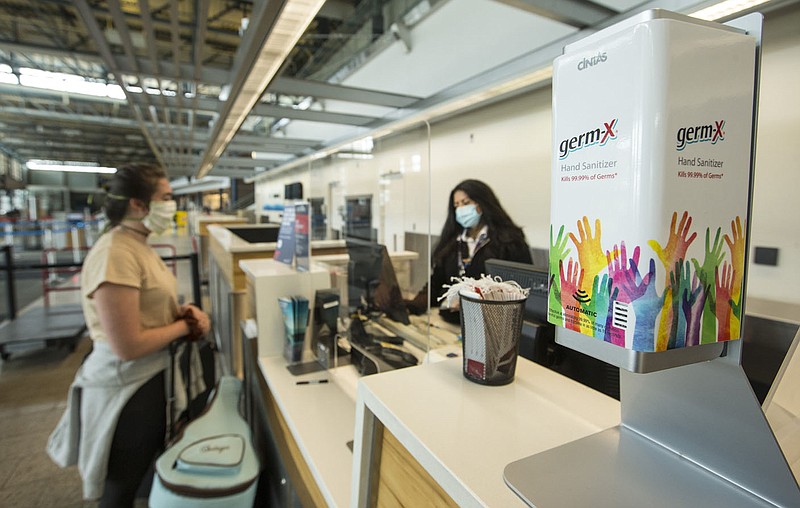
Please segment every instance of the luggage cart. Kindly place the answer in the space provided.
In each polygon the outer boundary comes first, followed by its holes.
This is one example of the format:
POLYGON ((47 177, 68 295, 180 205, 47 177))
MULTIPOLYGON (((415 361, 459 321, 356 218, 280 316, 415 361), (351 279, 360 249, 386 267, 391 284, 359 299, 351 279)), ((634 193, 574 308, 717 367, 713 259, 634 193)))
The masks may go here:
POLYGON ((13 284, 14 278, 14 265, 11 245, 6 245, 1 247, 4 252, 6 279, 8 285, 9 319, 0 324, 0 358, 5 361, 14 353, 52 347, 65 347, 71 352, 85 333, 86 326, 81 306, 76 303, 60 305, 50 305, 49 293, 53 291, 78 290, 79 284, 64 286, 53 285, 50 270, 68 270, 76 280, 81 267, 78 261, 75 266, 58 266, 53 268, 47 267, 47 253, 43 252, 42 256, 45 261, 42 265, 42 280, 44 299, 44 306, 33 305, 17 315, 13 284))

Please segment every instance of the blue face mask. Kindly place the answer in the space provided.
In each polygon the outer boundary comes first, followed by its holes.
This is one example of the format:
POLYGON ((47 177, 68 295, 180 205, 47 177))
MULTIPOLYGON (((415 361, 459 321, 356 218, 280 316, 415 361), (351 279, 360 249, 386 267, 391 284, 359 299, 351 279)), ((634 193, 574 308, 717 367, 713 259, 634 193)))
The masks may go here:
POLYGON ((474 204, 468 204, 458 207, 455 211, 456 220, 463 228, 471 228, 477 225, 480 221, 481 215, 477 210, 477 206, 474 204))

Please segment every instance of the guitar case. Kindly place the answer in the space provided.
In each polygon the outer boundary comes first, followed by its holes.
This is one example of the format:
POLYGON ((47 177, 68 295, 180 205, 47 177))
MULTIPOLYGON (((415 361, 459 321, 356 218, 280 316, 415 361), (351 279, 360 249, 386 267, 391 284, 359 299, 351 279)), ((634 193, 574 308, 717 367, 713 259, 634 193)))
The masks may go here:
POLYGON ((234 376, 222 376, 211 396, 205 411, 185 427, 179 436, 156 461, 154 478, 148 505, 153 508, 181 508, 185 507, 226 508, 252 507, 256 494, 260 465, 253 449, 250 428, 239 412, 239 401, 241 393, 241 382, 234 376))

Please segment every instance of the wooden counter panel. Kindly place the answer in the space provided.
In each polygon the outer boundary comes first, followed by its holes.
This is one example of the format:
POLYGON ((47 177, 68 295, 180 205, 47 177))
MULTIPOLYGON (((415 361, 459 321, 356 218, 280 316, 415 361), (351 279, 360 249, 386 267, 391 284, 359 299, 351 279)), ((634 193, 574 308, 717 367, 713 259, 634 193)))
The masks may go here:
POLYGON ((384 427, 380 453, 380 465, 377 503, 377 507, 415 507, 419 506, 434 507, 450 507, 457 508, 458 506, 452 499, 414 458, 395 436, 384 427))
POLYGON ((199 220, 198 223, 197 232, 199 236, 209 236, 208 231, 208 226, 215 225, 225 226, 237 224, 248 224, 248 219, 232 219, 226 220, 224 219, 215 221, 212 217, 207 219, 199 220))
POLYGON ((347 250, 346 246, 338 247, 314 247, 312 242, 312 254, 312 262, 314 256, 330 255, 343 254, 347 254, 347 250))
POLYGON ((215 260, 220 269, 220 271, 234 290, 246 290, 246 276, 239 266, 239 261, 249 259, 257 259, 272 258, 275 250, 266 250, 254 252, 237 252, 233 253, 229 252, 211 235, 209 245, 209 253, 211 258, 215 260))

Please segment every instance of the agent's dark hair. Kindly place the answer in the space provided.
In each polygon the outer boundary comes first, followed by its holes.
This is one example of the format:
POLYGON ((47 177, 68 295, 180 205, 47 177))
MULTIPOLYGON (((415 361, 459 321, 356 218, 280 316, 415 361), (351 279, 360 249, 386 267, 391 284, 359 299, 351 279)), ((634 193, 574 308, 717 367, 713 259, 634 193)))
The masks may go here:
POLYGON ((515 224, 501 205, 495 194, 489 186, 480 180, 469 179, 461 182, 451 191, 447 205, 447 217, 441 233, 439 242, 433 252, 432 260, 434 265, 441 265, 457 248, 457 238, 462 233, 463 228, 456 220, 455 209, 453 205, 454 195, 459 190, 463 192, 482 209, 482 222, 488 226, 488 233, 490 241, 499 251, 503 251, 503 246, 517 245, 525 243, 524 233, 520 227, 515 224))
POLYGON ((166 172, 159 166, 154 164, 127 164, 118 168, 116 173, 109 179, 106 185, 107 193, 103 208, 108 219, 107 229, 119 225, 127 213, 129 198, 139 199, 148 204, 158 187, 158 182, 162 179, 167 178, 166 172))

